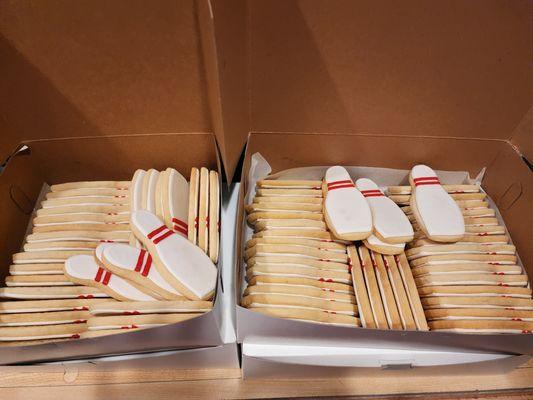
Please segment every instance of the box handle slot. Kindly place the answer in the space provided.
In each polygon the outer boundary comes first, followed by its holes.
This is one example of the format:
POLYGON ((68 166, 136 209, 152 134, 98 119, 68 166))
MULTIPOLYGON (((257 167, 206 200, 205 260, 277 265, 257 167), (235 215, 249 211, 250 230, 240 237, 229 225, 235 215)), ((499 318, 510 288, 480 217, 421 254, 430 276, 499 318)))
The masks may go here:
POLYGON ((499 209, 509 210, 514 204, 521 196, 523 192, 523 188, 521 182, 514 182, 508 187, 498 199, 497 204, 499 209))
POLYGON ((11 185, 9 189, 9 194, 11 199, 14 204, 20 211, 26 215, 30 215, 34 209, 33 203, 28 195, 19 187, 15 185, 11 185))

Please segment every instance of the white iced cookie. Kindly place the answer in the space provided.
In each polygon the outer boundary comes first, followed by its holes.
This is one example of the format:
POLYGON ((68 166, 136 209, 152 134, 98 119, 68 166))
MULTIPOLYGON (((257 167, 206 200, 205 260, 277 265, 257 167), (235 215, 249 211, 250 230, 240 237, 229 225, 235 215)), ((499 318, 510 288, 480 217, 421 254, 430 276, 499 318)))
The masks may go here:
POLYGON ((165 299, 171 300, 178 299, 183 299, 180 293, 166 282, 157 269, 153 267, 152 257, 147 251, 123 244, 113 244, 109 245, 100 245, 96 250, 97 257, 101 260, 105 267, 112 272, 136 283, 140 286, 145 287, 161 296, 165 299))
POLYGON ((168 187, 166 199, 163 206, 165 210, 168 204, 168 213, 165 213, 165 222, 167 226, 185 237, 188 237, 188 226, 187 222, 189 209, 189 185, 186 179, 177 171, 174 169, 171 168, 167 169, 168 177, 168 187))
POLYGON ((414 233, 411 223, 399 206, 386 196, 372 180, 365 178, 361 178, 356 181, 356 187, 366 199, 370 208, 372 214, 373 228, 373 232, 376 237, 385 243, 398 244, 407 243, 413 239, 414 233))
POLYGON ((412 188, 412 194, 410 200, 411 209, 422 231, 426 234, 429 239, 440 242, 454 242, 459 240, 465 235, 465 225, 463 216, 461 211, 455 200, 446 192, 440 183, 436 173, 430 168, 424 165, 417 165, 412 170, 409 178, 412 188))
POLYGON ((362 194, 358 191, 345 168, 339 166, 335 166, 328 169, 325 176, 325 182, 327 185, 327 193, 324 204, 324 214, 328 227, 338 238, 346 240, 361 240, 367 238, 372 232, 372 216, 369 205, 362 194))
POLYGON ((156 212, 155 195, 156 185, 160 172, 153 169, 150 169, 145 176, 143 180, 143 198, 142 200, 144 208, 149 211, 154 213, 156 212))
POLYGON ((148 211, 136 211, 131 214, 131 226, 135 234, 148 249, 154 260, 156 267, 165 280, 186 297, 195 300, 204 300, 212 297, 216 286, 217 270, 215 266, 206 254, 198 247, 182 236, 175 233, 166 227, 158 217, 148 211))
POLYGON ((146 174, 146 171, 139 169, 134 174, 130 188, 130 207, 131 211, 133 211, 141 209, 142 199, 142 193, 143 181, 146 174))
POLYGON ((391 255, 395 255, 400 254, 404 251, 405 243, 395 244, 388 243, 381 241, 376 235, 372 235, 362 241, 366 247, 375 252, 380 254, 391 255))
POLYGON ((115 299, 123 301, 152 301, 157 299, 144 293, 139 290, 124 279, 111 273, 103 268, 99 267, 94 257, 89 255, 77 255, 66 260, 64 267, 64 273, 69 279, 75 283, 88 286, 96 287, 115 299))

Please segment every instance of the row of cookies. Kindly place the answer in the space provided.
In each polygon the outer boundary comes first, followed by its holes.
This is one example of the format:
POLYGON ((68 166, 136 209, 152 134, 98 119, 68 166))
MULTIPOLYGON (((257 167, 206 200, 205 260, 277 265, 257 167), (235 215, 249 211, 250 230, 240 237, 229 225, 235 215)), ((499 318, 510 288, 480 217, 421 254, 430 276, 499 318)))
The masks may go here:
POLYGON ((413 223, 415 231, 415 240, 409 243, 406 253, 415 279, 430 328, 436 330, 470 333, 530 333, 533 327, 533 302, 527 276, 521 266, 517 265, 516 247, 509 244, 510 240, 504 226, 500 225, 495 210, 489 207, 485 194, 478 185, 454 185, 443 187, 456 202, 464 219, 465 233, 456 243, 441 243, 431 240, 417 223, 412 208, 410 196, 412 189, 407 187, 389 187, 388 192, 393 200, 403 205, 402 209, 413 223))
MULTIPOLYGON (((176 169, 168 168, 162 172, 152 169, 147 171, 140 169, 135 172, 131 185, 130 207, 131 211, 146 210, 151 212, 164 221, 167 227, 187 238, 208 254, 214 263, 218 262, 219 250, 220 189, 218 173, 204 168, 191 168, 190 184, 176 169)), ((131 235, 130 244, 140 247, 140 243, 131 235)))
POLYGON ((247 220, 254 228, 253 237, 246 244, 245 254, 247 286, 241 304, 246 307, 270 316, 345 326, 362 326, 351 277, 346 244, 341 241, 336 241, 327 229, 322 211, 322 193, 320 181, 274 181, 267 180, 258 182, 254 202, 246 207, 248 214, 247 220))

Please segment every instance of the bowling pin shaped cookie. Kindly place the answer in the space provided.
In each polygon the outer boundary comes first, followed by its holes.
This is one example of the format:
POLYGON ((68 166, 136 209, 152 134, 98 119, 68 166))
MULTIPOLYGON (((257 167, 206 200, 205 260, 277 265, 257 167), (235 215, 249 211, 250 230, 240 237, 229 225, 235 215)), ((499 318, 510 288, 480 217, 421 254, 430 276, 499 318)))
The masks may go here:
POLYGON ((131 224, 132 230, 148 249, 162 277, 177 290, 185 296, 193 300, 204 300, 209 299, 213 296, 216 285, 217 273, 216 267, 204 252, 181 235, 177 234, 166 227, 161 220, 151 213, 146 211, 136 211, 131 214, 131 224))
POLYGON ((139 285, 139 287, 146 288, 167 300, 183 299, 183 297, 179 292, 166 282, 153 265, 152 258, 147 251, 123 244, 102 244, 96 250, 97 256, 108 270, 122 277, 139 285))
POLYGON ((365 198, 356 188, 347 171, 343 167, 335 166, 328 169, 325 176, 325 182, 327 186, 327 193, 324 204, 324 214, 328 227, 334 234, 337 238, 347 240, 361 240, 367 238, 372 232, 372 216, 370 208, 365 198))
POLYGON ((417 165, 412 170, 409 178, 412 189, 412 194, 410 200, 410 206, 421 230, 426 234, 429 239, 439 242, 455 242, 461 239, 465 233, 465 225, 463 216, 461 211, 455 200, 446 192, 440 183, 436 173, 430 168, 424 165, 417 165))
POLYGON ((132 211, 137 210, 142 208, 142 193, 143 181, 146 174, 146 171, 139 169, 134 174, 130 188, 130 208, 132 211))
POLYGON ((385 243, 398 244, 406 243, 412 240, 414 235, 413 229, 409 220, 399 207, 393 201, 386 197, 376 184, 372 180, 365 178, 361 178, 356 181, 356 187, 366 199, 370 208, 372 214, 373 228, 373 232, 376 237, 385 243))
POLYGON ((101 267, 99 267, 94 257, 90 255, 80 255, 71 257, 65 262, 64 271, 65 275, 75 283, 83 285, 96 287, 103 292, 116 299, 122 301, 151 301, 158 300, 149 295, 144 293, 119 276, 115 275, 101 267))
POLYGON ((166 170, 167 178, 167 184, 162 186, 163 202, 163 213, 166 225, 177 233, 185 237, 188 237, 188 222, 187 224, 189 207, 189 185, 185 178, 178 172, 174 169, 170 168, 166 170))

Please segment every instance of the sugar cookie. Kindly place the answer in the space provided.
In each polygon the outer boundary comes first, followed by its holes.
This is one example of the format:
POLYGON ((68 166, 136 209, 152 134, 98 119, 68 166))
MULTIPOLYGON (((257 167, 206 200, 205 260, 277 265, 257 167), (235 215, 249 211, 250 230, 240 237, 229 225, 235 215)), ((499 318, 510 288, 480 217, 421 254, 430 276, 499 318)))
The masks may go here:
POLYGON ((511 275, 522 274, 522 268, 517 265, 494 265, 486 263, 471 263, 467 264, 451 264, 429 265, 425 265, 412 268, 412 272, 415 277, 419 276, 428 275, 457 274, 480 274, 503 275, 511 275))
MULTIPOLYGON (((445 190, 449 193, 476 193, 480 191, 480 186, 473 184, 474 185, 465 184, 463 185, 442 185, 444 190, 445 190)), ((387 189, 387 193, 392 195, 393 194, 411 194, 411 186, 389 186, 387 189)))
POLYGON ((244 255, 246 260, 252 257, 284 255, 287 256, 302 256, 300 257, 315 259, 323 261, 333 261, 347 264, 348 256, 344 253, 332 252, 328 250, 322 250, 294 245, 258 244, 257 245, 246 249, 244 255))
POLYGON ((285 188, 268 189, 258 188, 256 191, 256 195, 262 197, 297 197, 322 197, 322 189, 283 189, 285 188))
MULTIPOLYGON (((338 241, 327 231, 318 229, 282 229, 271 228, 259 231, 253 234, 252 238, 272 238, 283 239, 287 238, 292 239, 292 238, 309 240, 323 242, 329 242, 338 241)), ((343 241, 339 241, 340 244, 343 241)), ((256 226, 257 229, 257 223, 256 226)))
POLYGON ((128 189, 130 185, 130 181, 86 181, 82 182, 74 182, 59 184, 55 184, 50 186, 50 191, 55 192, 65 190, 79 189, 94 188, 107 188, 128 189))
POLYGON ((357 316, 358 312, 357 305, 353 304, 320 299, 300 296, 288 296, 266 293, 264 294, 251 294, 244 297, 241 302, 242 306, 256 308, 264 306, 268 307, 272 306, 284 308, 310 310, 314 310, 326 312, 332 312, 345 315, 357 316))
POLYGON ((144 178, 146 174, 146 171, 142 169, 139 169, 135 171, 132 179, 130 187, 130 196, 129 198, 130 202, 129 204, 132 211, 138 210, 142 208, 142 200, 143 190, 142 190, 144 178))
MULTIPOLYGON (((244 290, 244 295, 259 294, 266 294, 264 293, 282 295, 287 297, 294 296, 299 296, 315 298, 338 302, 345 302, 353 304, 356 304, 356 297, 352 294, 335 292, 312 286, 282 284, 271 283, 273 284, 265 283, 264 284, 254 285, 250 285, 244 290)), ((361 304, 359 302, 359 312, 360 310, 361 304)))
POLYGON ((353 287, 357 301, 359 316, 361 323, 363 327, 372 329, 376 328, 376 325, 372 310, 370 301, 367 290, 360 260, 355 246, 348 246, 348 252, 350 263, 353 287))
MULTIPOLYGON (((475 236, 466 235, 463 239, 455 243, 458 244, 475 244, 479 243, 484 244, 506 244, 510 241, 507 235, 489 235, 481 236, 477 235, 475 236)), ((409 243, 409 248, 418 247, 426 245, 442 245, 442 243, 435 242, 430 240, 426 238, 421 238, 409 243)))
POLYGON ((192 168, 191 171, 189 187, 189 200, 188 223, 188 240, 194 244, 198 244, 198 213, 200 190, 200 171, 196 168, 192 168))
POLYGON ((61 241, 77 241, 100 242, 128 242, 129 240, 130 232, 114 231, 109 232, 95 231, 57 231, 59 232, 37 233, 29 234, 26 239, 27 243, 39 243, 61 241))
POLYGON ((323 197, 289 196, 257 196, 253 198, 253 203, 259 203, 263 205, 268 204, 273 204, 296 205, 323 205, 323 197))
POLYGON ((167 175, 164 170, 163 172, 159 174, 156 184, 155 191, 155 215, 160 219, 164 220, 163 200, 164 202, 163 188, 168 184, 167 175))
POLYGON ((429 286, 443 286, 450 285, 454 286, 461 285, 478 285, 515 286, 525 287, 528 283, 527 275, 502 275, 480 274, 458 274, 448 273, 450 274, 434 275, 430 275, 418 276, 415 280, 418 288, 429 286))
POLYGON ((198 316, 199 314, 194 314, 182 313, 180 314, 146 314, 142 315, 100 316, 91 317, 87 322, 87 329, 92 330, 123 329, 148 328, 171 324, 182 322, 198 316))
POLYGON ((209 299, 213 296, 216 285, 217 275, 216 267, 205 253, 199 248, 181 236, 168 229, 154 214, 144 211, 134 211, 131 216, 131 227, 137 237, 146 246, 153 258, 157 269, 166 281, 185 296, 193 300, 204 300, 209 299))
POLYGON ((272 276, 254 276, 249 282, 249 286, 267 284, 288 285, 292 286, 313 287, 328 291, 354 295, 353 287, 347 284, 321 281, 315 279, 290 277, 272 276))
POLYGON ((271 276, 290 277, 310 279, 326 282, 334 282, 338 283, 351 284, 351 278, 349 273, 345 272, 330 270, 325 270, 309 267, 290 267, 271 265, 256 264, 256 265, 248 268, 246 272, 248 280, 250 280, 255 276, 271 276))
POLYGON ((200 168, 200 190, 199 195, 198 218, 198 245, 204 252, 208 252, 208 240, 209 238, 208 233, 209 223, 208 219, 209 205, 209 172, 207 168, 200 168))
POLYGON ((58 312, 46 312, 17 314, 0 314, 0 327, 31 326, 56 325, 63 324, 68 324, 85 323, 90 316, 89 311, 62 311, 58 312))
POLYGON ((351 316, 331 313, 332 312, 325 312, 317 310, 309 310, 274 307, 249 307, 254 311, 273 317, 292 319, 298 320, 304 322, 327 323, 327 324, 343 326, 360 326, 360 322, 359 318, 351 316))
POLYGON ((84 224, 85 223, 115 224, 129 224, 129 214, 120 214, 116 215, 112 214, 65 214, 63 215, 54 215, 37 217, 33 219, 33 225, 36 226, 61 225, 66 225, 70 223, 84 224))
POLYGON ((70 286, 65 287, 9 287, 0 288, 0 298, 21 299, 81 299, 104 298, 110 297, 107 294, 93 287, 79 286, 70 286))
POLYGON ((305 239, 306 238, 296 238, 290 237, 286 238, 272 237, 259 237, 250 239, 246 243, 246 248, 248 249, 260 244, 275 245, 290 245, 321 250, 324 250, 342 253, 346 253, 347 247, 345 244, 329 241, 305 239))
POLYGON ((139 328, 128 328, 126 329, 116 329, 94 330, 88 330, 80 334, 80 338, 83 339, 87 339, 94 338, 111 335, 127 333, 131 332, 133 330, 142 330, 139 328))
POLYGON ((128 315, 151 314, 184 313, 201 313, 210 311, 213 306, 211 301, 194 301, 188 300, 186 301, 165 301, 143 302, 101 302, 90 306, 90 313, 93 315, 128 315))
POLYGON ((118 195, 113 197, 93 197, 89 196, 70 198, 56 198, 42 201, 41 204, 42 209, 69 207, 99 206, 123 206, 128 205, 128 195, 118 195))
POLYGON ((435 172, 430 168, 424 165, 418 165, 412 168, 409 178, 412 189, 412 194, 410 200, 411 209, 422 231, 432 240, 442 242, 453 242, 461 239, 465 233, 465 226, 463 216, 459 207, 452 197, 443 189, 435 172))
POLYGON ((398 244, 392 244, 384 242, 374 235, 370 235, 369 237, 363 240, 364 245, 369 249, 376 252, 381 254, 392 255, 400 254, 404 251, 405 245, 404 243, 398 244))
POLYGON ((324 204, 324 216, 328 227, 336 237, 346 240, 361 240, 367 238, 372 232, 372 216, 370 208, 363 195, 356 188, 348 173, 343 167, 336 166, 330 168, 326 171, 325 182, 327 185, 327 194, 324 204))
POLYGON ((322 213, 322 204, 310 204, 288 203, 257 203, 255 202, 244 207, 247 213, 276 211, 277 212, 309 212, 322 213))
POLYGON ((403 244, 412 240, 414 235, 413 229, 409 220, 398 206, 392 200, 385 196, 376 184, 372 180, 365 178, 359 178, 355 184, 357 188, 365 198, 370 208, 372 214, 373 228, 374 235, 380 240, 386 243, 397 244, 403 244))
POLYGON ((76 323, 74 324, 48 325, 44 326, 5 327, 0 328, 0 341, 14 341, 25 340, 48 339, 70 338, 74 339, 79 338, 80 333, 86 330, 86 323, 76 323))
POLYGON ((219 242, 220 220, 220 190, 218 173, 214 171, 210 171, 209 180, 210 178, 209 191, 209 226, 208 230, 209 236, 209 256, 214 263, 217 263, 219 255, 219 242))
POLYGON ((276 219, 287 220, 305 220, 320 221, 324 221, 324 215, 320 213, 303 211, 299 212, 271 211, 263 211, 259 212, 255 212, 248 215, 247 220, 253 226, 257 221, 266 220, 272 220, 276 219))
POLYGON ((533 322, 513 321, 484 321, 464 320, 456 321, 440 320, 429 322, 430 329, 434 330, 450 332, 465 333, 514 333, 531 334, 533 330, 533 322))
POLYGON ((261 180, 257 181, 257 187, 262 188, 288 189, 321 189, 322 182, 318 180, 266 180, 261 180))
POLYGON ((247 259, 247 266, 251 267, 255 265, 275 265, 289 267, 302 267, 315 268, 327 270, 334 270, 344 272, 348 272, 349 266, 345 263, 334 262, 301 257, 290 255, 281 255, 271 255, 252 257, 247 259))
POLYGON ((12 258, 14 264, 25 264, 48 263, 59 263, 63 262, 70 257, 81 254, 91 255, 93 250, 87 250, 85 251, 41 251, 27 252, 17 253, 13 254, 12 258))
POLYGON ((174 169, 170 168, 166 170, 167 177, 166 181, 167 185, 163 185, 163 191, 164 195, 163 208, 165 216, 165 222, 168 227, 177 233, 187 237, 188 235, 188 227, 187 223, 189 207, 189 185, 184 177, 174 169))
POLYGON ((23 248, 25 252, 40 251, 77 251, 79 250, 84 251, 93 250, 100 242, 76 241, 51 241, 49 242, 26 243, 23 248))
POLYGON ((421 287, 419 290, 420 297, 428 297, 437 296, 441 297, 450 296, 470 296, 474 297, 483 296, 488 297, 492 296, 499 297, 517 297, 531 299, 531 289, 526 287, 485 286, 487 285, 479 286, 466 286, 462 285, 460 286, 435 286, 421 287))
POLYGON ((155 183, 157 183, 157 179, 160 173, 154 169, 148 169, 144 175, 142 180, 141 193, 141 204, 140 209, 147 210, 150 204, 151 206, 155 206, 154 199, 150 197, 149 192, 151 187, 152 175, 155 175, 155 183))
POLYGON ((47 286, 70 286, 75 285, 63 275, 17 275, 13 276, 6 276, 5 281, 6 286, 11 287, 24 287, 47 286))
POLYGON ((139 289, 149 289, 148 294, 155 293, 164 299, 170 300, 177 299, 185 299, 180 293, 165 281, 156 268, 152 266, 152 256, 145 250, 138 249, 124 244, 102 244, 96 250, 96 257, 102 262, 104 267, 111 272, 129 281, 137 284, 139 289))
POLYGON ((109 214, 113 213, 116 214, 129 213, 129 205, 115 205, 111 204, 103 205, 91 205, 77 204, 75 205, 63 206, 59 207, 47 208, 41 208, 36 211, 36 216, 54 215, 75 214, 85 214, 89 213, 100 214, 109 214))
POLYGON ((115 275, 101 267, 97 264, 94 257, 89 255, 78 255, 69 258, 65 263, 64 272, 67 277, 74 282, 82 285, 93 286, 112 297, 118 300, 125 301, 148 301, 157 300, 153 297, 143 292, 129 282, 120 277, 115 275))
POLYGON ((405 288, 408 299, 413 315, 417 329, 426 331, 429 329, 427 323, 419 294, 407 259, 404 253, 394 256, 394 260, 397 266, 405 288))
POLYGON ((110 223, 112 224, 102 223, 67 223, 58 225, 34 226, 33 229, 33 233, 63 232, 64 231, 84 231, 91 230, 89 231, 116 232, 130 232, 129 226, 126 224, 118 224, 110 223))
POLYGON ((376 278, 381 296, 386 318, 390 329, 402 330, 403 328, 398 309, 392 288, 389 279, 388 274, 381 255, 376 253, 370 252, 375 271, 376 278))
POLYGON ((389 328, 377 280, 375 270, 376 267, 371 260, 369 251, 365 247, 361 246, 357 248, 365 281, 369 297, 371 307, 377 329, 387 329, 389 328))
MULTIPOLYGON (((308 230, 315 230, 326 231, 326 226, 325 222, 321 220, 317 221, 305 219, 290 219, 286 220, 282 219, 266 219, 255 222, 254 228, 256 232, 260 232, 264 230, 271 229, 275 229, 280 230, 282 229, 298 231, 307 234, 309 233, 308 230)), ((327 237, 334 237, 328 232, 327 237)))
POLYGON ((43 264, 15 264, 11 265, 9 269, 9 273, 14 276, 25 275, 63 275, 63 263, 45 263, 43 264))
POLYGON ((46 199, 63 198, 88 197, 110 197, 126 195, 129 193, 127 188, 81 188, 77 189, 73 189, 54 192, 48 192, 46 195, 46 199))
MULTIPOLYGON (((462 213, 464 217, 491 217, 495 216, 495 210, 491 209, 487 207, 473 208, 460 208, 462 213)), ((411 210, 410 206, 404 206, 400 208, 408 217, 411 221, 415 220, 411 210)))
POLYGON ((431 309, 426 311, 426 316, 428 320, 497 320, 509 320, 526 321, 530 322, 533 321, 533 310, 520 310, 501 308, 486 309, 482 308, 457 308, 443 309, 431 309))
POLYGON ((406 251, 406 255, 409 260, 417 259, 424 256, 444 254, 486 254, 490 255, 501 254, 514 255, 516 251, 515 245, 505 244, 469 244, 457 243, 455 244, 444 244, 426 245, 414 248, 411 248, 406 251))
POLYGON ((49 300, 36 300, 14 301, 10 301, 0 302, 0 314, 19 314, 52 312, 67 311, 89 311, 90 306, 102 303, 116 303, 115 301, 108 298, 73 299, 49 300))
POLYGON ((509 296, 481 294, 477 296, 472 295, 452 296, 438 296, 422 298, 422 303, 425 309, 434 309, 469 308, 476 308, 489 309, 498 308, 522 310, 533 310, 533 301, 531 298, 509 297, 509 296))
MULTIPOLYGON (((445 190, 444 192, 454 200, 459 201, 483 201, 486 197, 486 193, 447 193, 445 190)), ((411 195, 389 195, 389 198, 396 203, 400 205, 410 205, 411 195)), ((429 177, 434 177, 430 175, 429 177)))
POLYGON ((408 296, 402 280, 401 276, 393 256, 383 256, 383 261, 389 277, 389 279, 396 303, 403 329, 410 330, 415 330, 417 329, 411 308, 409 302, 408 296))
POLYGON ((424 256, 415 259, 410 262, 411 267, 414 267, 424 265, 457 264, 474 263, 488 263, 493 265, 506 264, 514 265, 517 261, 516 255, 500 254, 451 254, 443 254, 424 256))

